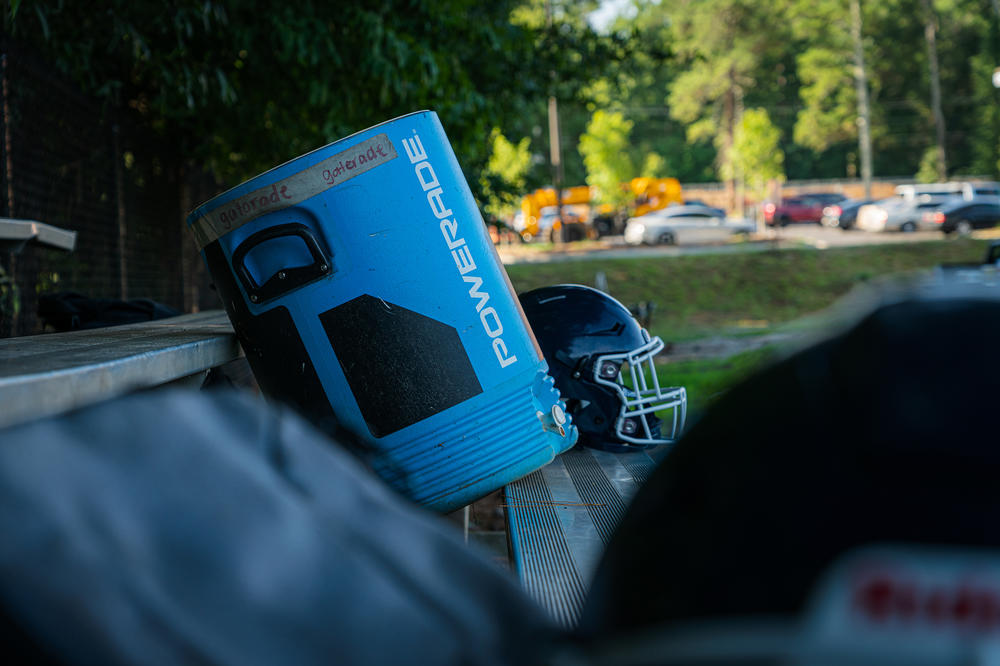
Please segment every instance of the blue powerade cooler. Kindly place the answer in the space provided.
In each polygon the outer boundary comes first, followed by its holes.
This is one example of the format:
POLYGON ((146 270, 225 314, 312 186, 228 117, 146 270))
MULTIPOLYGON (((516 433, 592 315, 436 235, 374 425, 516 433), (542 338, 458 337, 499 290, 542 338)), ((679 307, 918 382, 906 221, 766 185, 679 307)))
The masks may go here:
POLYGON ((539 468, 573 445, 577 437, 554 385, 437 115, 426 110, 385 122, 280 165, 208 201, 192 212, 187 219, 263 393, 294 405, 330 432, 339 424, 366 440, 373 448, 375 472, 413 500, 441 512, 449 512, 539 468))

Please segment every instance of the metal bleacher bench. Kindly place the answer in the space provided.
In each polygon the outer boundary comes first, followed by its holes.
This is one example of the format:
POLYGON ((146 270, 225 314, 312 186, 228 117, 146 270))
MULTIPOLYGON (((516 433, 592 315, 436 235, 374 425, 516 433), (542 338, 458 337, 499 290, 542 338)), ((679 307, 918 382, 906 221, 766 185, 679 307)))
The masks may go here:
MULTIPOLYGON (((242 353, 226 314, 221 310, 186 315, 142 323, 89 330, 0 339, 0 428, 52 415, 134 391, 172 383, 188 382, 197 387, 208 370, 239 358, 242 353)), ((652 469, 653 461, 646 453, 620 454, 574 449, 556 458, 552 463, 503 488, 510 560, 525 589, 561 624, 571 628, 578 620, 591 574, 630 498, 652 469)))
POLYGON ((504 487, 504 501, 507 512, 508 536, 514 568, 525 590, 546 609, 552 618, 567 628, 573 628, 579 620, 590 579, 604 550, 634 493, 650 474, 656 462, 645 452, 618 454, 583 448, 575 448, 557 457, 552 463, 504 487))
POLYGON ((0 339, 0 427, 55 414, 130 392, 186 379, 200 380, 209 369, 239 358, 241 351, 229 321, 224 312, 220 310, 185 315, 148 322, 105 328, 0 339))

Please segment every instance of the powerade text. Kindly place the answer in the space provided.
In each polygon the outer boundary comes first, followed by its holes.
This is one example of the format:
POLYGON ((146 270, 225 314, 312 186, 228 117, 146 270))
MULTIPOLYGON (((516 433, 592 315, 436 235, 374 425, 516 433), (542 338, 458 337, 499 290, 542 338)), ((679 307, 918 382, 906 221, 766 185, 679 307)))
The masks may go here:
POLYGON ((475 301, 475 306, 484 331, 492 340, 492 347, 501 368, 507 367, 517 361, 517 357, 509 352, 508 348, 502 337, 504 329, 498 313, 489 303, 490 295, 487 291, 481 291, 483 279, 473 273, 477 267, 464 237, 459 235, 458 218, 453 217, 453 211, 446 206, 442 198, 443 190, 418 135, 414 130, 414 138, 402 140, 405 152, 414 166, 414 172, 426 196, 428 204, 435 218, 440 221, 440 228, 446 244, 455 262, 458 272, 468 287, 469 297, 475 301))

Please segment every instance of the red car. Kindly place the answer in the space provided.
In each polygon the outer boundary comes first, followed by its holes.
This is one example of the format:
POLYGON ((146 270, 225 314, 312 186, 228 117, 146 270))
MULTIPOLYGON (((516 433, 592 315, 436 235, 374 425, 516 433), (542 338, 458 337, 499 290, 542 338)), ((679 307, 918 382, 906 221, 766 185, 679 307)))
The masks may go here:
POLYGON ((786 197, 778 204, 768 202, 764 204, 763 211, 765 223, 770 226, 784 226, 791 223, 819 223, 823 215, 823 208, 844 200, 848 197, 841 194, 831 193, 809 193, 790 197, 786 197))

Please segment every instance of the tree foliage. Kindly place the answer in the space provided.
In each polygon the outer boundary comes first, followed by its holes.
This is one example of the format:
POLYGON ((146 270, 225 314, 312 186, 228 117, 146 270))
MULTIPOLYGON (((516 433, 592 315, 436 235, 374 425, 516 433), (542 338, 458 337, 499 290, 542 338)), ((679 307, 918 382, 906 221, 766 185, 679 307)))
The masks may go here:
MULTIPOLYGON (((790 179, 854 176, 857 162, 857 106, 846 0, 631 0, 629 13, 598 35, 586 19, 599 2, 564 0, 398 0, 292 4, 261 0, 108 0, 96 5, 65 0, 10 0, 4 27, 16 41, 26 42, 118 112, 126 111, 169 138, 181 160, 210 167, 230 183, 381 121, 425 107, 437 111, 475 190, 497 211, 516 193, 551 183, 546 110, 550 95, 559 100, 566 185, 626 180, 637 175, 667 175, 687 182, 713 180, 738 171, 748 176, 756 171, 727 162, 742 153, 735 145, 745 108, 765 111, 790 179), (624 134, 629 139, 610 152, 603 144, 624 134), (528 170, 511 179, 515 153, 519 170, 528 156, 528 170)), ((914 177, 935 137, 920 0, 862 0, 875 175, 914 177)), ((1000 61, 1000 23, 991 0, 934 0, 949 173, 1000 176, 1000 95, 988 78, 1000 61)))
POLYGON ((531 167, 532 158, 529 147, 530 137, 523 137, 515 144, 508 140, 498 128, 494 128, 490 138, 490 151, 487 164, 480 174, 480 189, 484 198, 484 209, 490 214, 499 218, 506 217, 512 214, 518 206, 519 200, 518 195, 526 191, 527 177, 531 167))
POLYGON ((799 76, 802 83, 800 92, 803 108, 798 113, 794 130, 794 139, 796 143, 820 152, 837 143, 856 140, 858 115, 857 98, 849 54, 846 50, 836 51, 826 47, 819 46, 807 50, 797 58, 799 76))
POLYGON ((719 152, 719 167, 727 171, 732 168, 726 163, 746 91, 753 86, 769 49, 775 42, 776 27, 780 24, 769 10, 770 3, 756 3, 749 0, 673 0, 661 3, 671 11, 675 51, 685 59, 686 68, 672 83, 669 96, 672 117, 687 123, 687 136, 692 140, 711 138, 719 152))
POLYGON ((586 91, 591 98, 590 113, 598 109, 617 110, 634 123, 630 136, 634 156, 657 156, 652 158, 644 157, 637 176, 673 176, 689 181, 713 180, 715 150, 710 139, 692 143, 688 141, 685 123, 672 117, 667 99, 672 82, 684 71, 686 66, 674 51, 674 36, 670 17, 660 2, 645 0, 633 3, 634 12, 615 21, 609 29, 623 41, 625 54, 604 78, 597 79, 586 91))
POLYGON ((597 189, 600 201, 618 206, 624 203, 629 194, 621 189, 621 184, 636 176, 635 166, 630 155, 630 133, 633 123, 625 118, 622 113, 599 110, 594 113, 585 133, 580 138, 579 149, 587 169, 587 184, 597 189))
POLYGON ((474 0, 390 0, 381 3, 347 0, 330 3, 287 3, 269 0, 173 0, 167 12, 163 4, 146 0, 106 0, 97 11, 89 4, 58 0, 25 0, 12 3, 9 24, 14 37, 42 49, 58 66, 111 105, 126 108, 173 139, 180 153, 193 163, 211 165, 222 178, 241 179, 338 138, 393 117, 424 108, 436 110, 465 168, 478 173, 488 159, 491 128, 516 124, 518 111, 552 90, 553 70, 577 77, 588 58, 608 60, 603 41, 583 27, 518 25, 508 17, 520 3, 508 0, 483 4, 474 0))
POLYGON ((749 109, 744 112, 735 132, 731 158, 734 169, 750 188, 759 195, 763 195, 770 180, 784 180, 784 156, 780 146, 780 131, 772 123, 765 109, 749 109))

